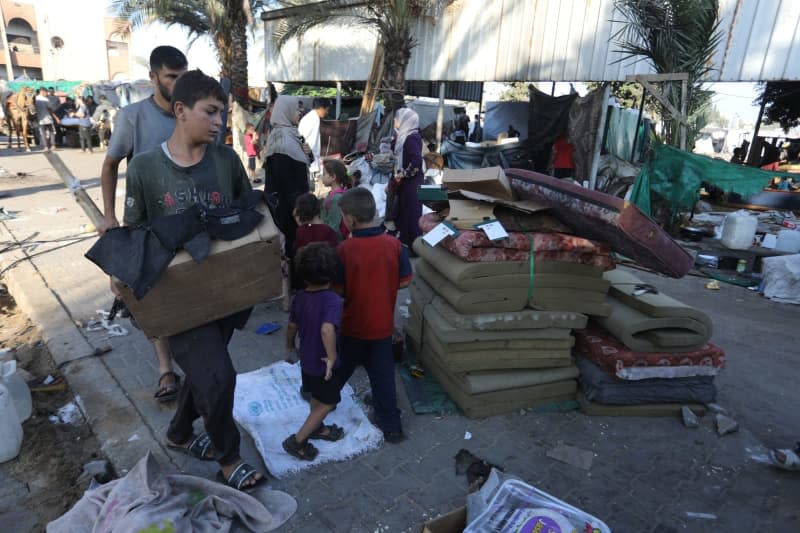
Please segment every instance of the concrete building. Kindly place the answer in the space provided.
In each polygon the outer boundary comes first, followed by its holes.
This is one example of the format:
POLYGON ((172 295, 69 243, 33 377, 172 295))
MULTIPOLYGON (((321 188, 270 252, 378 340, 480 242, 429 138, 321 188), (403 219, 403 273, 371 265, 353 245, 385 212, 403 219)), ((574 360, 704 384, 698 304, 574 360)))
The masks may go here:
MULTIPOLYGON (((105 0, 66 1, 62 0, 0 0, 4 29, 8 40, 14 78, 25 77, 32 79, 55 80, 59 79, 92 81, 129 78, 129 37, 120 33, 117 19, 107 16, 105 0)), ((0 78, 7 80, 6 53, 0 54, 0 78)))

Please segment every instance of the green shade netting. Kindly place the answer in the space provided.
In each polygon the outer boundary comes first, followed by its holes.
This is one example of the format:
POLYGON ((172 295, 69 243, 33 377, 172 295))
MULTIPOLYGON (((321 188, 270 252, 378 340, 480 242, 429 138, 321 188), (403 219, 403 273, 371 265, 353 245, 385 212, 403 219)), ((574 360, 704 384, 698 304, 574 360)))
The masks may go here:
POLYGON ((645 164, 632 189, 630 201, 640 208, 644 213, 651 215, 651 200, 653 193, 669 203, 673 218, 679 211, 690 211, 699 196, 702 180, 729 192, 735 192, 746 198, 761 192, 775 176, 791 175, 778 172, 766 171, 751 167, 729 163, 725 161, 683 151, 667 145, 655 145, 651 156, 645 164))

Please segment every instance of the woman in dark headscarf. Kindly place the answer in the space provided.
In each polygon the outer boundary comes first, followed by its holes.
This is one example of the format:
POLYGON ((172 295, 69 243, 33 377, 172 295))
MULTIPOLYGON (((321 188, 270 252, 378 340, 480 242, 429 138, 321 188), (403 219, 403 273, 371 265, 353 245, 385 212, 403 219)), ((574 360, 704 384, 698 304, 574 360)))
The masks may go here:
POLYGON ((296 127, 299 120, 298 98, 289 96, 279 96, 275 102, 270 119, 271 130, 267 139, 266 158, 264 165, 265 173, 265 191, 274 215, 276 224, 286 237, 286 254, 291 256, 295 239, 296 223, 292 214, 297 197, 309 191, 308 170, 310 149, 303 141, 296 127))
POLYGON ((396 196, 395 212, 388 217, 393 219, 400 240, 410 248, 413 242, 421 233, 419 226, 419 220, 422 214, 422 205, 418 197, 418 187, 423 184, 422 138, 419 129, 419 118, 416 112, 407 108, 402 108, 395 111, 394 126, 397 133, 395 144, 396 172, 395 192, 396 196))

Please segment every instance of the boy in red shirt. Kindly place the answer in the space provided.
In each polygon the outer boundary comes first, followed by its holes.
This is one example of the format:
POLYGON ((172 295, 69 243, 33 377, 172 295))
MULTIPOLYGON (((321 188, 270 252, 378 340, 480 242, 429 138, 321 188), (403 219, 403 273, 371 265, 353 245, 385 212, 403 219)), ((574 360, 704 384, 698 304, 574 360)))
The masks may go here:
POLYGON ((382 228, 373 224, 376 208, 373 196, 367 189, 357 187, 344 193, 339 201, 343 221, 351 233, 350 238, 340 243, 337 249, 340 265, 337 287, 345 297, 341 328, 341 376, 343 381, 348 380, 358 365, 363 365, 370 380, 376 422, 387 442, 395 443, 404 440, 396 394, 394 361, 392 350, 392 335, 394 327, 394 311, 398 289, 408 286, 413 276, 407 250, 397 239, 384 233, 382 228))

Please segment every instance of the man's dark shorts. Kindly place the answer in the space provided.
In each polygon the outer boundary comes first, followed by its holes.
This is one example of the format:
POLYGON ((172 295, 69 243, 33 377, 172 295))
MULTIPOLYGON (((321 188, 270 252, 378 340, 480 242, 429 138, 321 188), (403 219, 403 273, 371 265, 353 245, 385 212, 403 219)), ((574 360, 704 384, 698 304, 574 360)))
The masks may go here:
POLYGON ((254 156, 249 156, 248 159, 248 166, 247 168, 254 171, 256 168, 256 157, 254 156))
POLYGON ((311 395, 311 397, 323 404, 328 405, 337 405, 341 400, 340 392, 344 384, 335 369, 330 380, 325 381, 323 376, 314 376, 302 372, 302 382, 303 390, 311 395))

